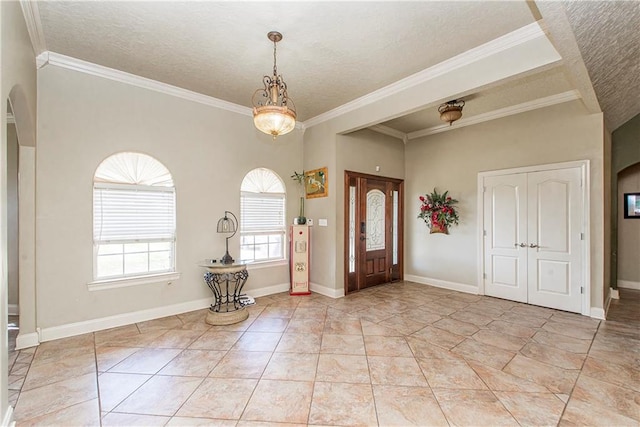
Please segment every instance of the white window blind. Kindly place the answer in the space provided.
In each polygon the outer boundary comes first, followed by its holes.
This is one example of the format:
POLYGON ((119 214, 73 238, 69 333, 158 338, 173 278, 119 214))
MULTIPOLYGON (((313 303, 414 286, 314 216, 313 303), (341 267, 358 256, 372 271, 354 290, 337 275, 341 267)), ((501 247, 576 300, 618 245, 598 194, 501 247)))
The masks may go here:
POLYGON ((175 193, 173 188, 135 185, 126 185, 94 183, 94 242, 99 243, 143 241, 166 241, 175 239, 175 193))
POLYGON ((241 194, 241 233, 271 232, 285 230, 285 199, 284 194, 270 194, 244 193, 241 194))

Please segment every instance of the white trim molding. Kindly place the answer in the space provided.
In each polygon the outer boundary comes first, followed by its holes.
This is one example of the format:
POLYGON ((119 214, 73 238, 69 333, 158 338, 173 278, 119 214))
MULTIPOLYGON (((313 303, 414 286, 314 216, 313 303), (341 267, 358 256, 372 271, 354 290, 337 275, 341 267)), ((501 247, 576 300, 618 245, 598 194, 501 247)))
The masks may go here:
POLYGON ((533 100, 519 104, 495 110, 469 117, 463 118, 456 122, 456 127, 445 124, 440 125, 413 132, 407 134, 409 140, 420 138, 426 136, 444 132, 493 120, 510 116, 575 100, 580 99, 580 94, 577 90, 573 90, 533 100))
POLYGON ((339 289, 331 288, 318 284, 311 282, 310 285, 310 291, 332 298, 337 299, 345 296, 344 288, 339 289))
POLYGON ((640 290, 640 282, 623 280, 617 280, 617 284, 618 288, 629 289, 640 290))
POLYGON ((212 298, 204 298, 198 300, 127 313, 57 326, 47 328, 43 328, 40 332, 40 342, 44 342, 112 328, 155 319, 159 318, 207 308, 211 305, 212 298))
POLYGON ((251 108, 243 106, 185 89, 129 73, 78 59, 53 52, 49 51, 40 54, 36 59, 39 69, 47 65, 52 65, 100 77, 173 96, 206 105, 251 117, 253 113, 251 108))
POLYGON ((15 426, 15 422, 13 420, 13 407, 9 405, 3 417, 1 426, 4 427, 11 427, 15 426))
MULTIPOLYGON (((209 308, 212 302, 212 297, 175 304, 111 316, 46 328, 39 330, 39 333, 28 334, 24 338, 21 349, 40 344, 39 343, 93 332, 136 323, 207 308, 209 308)), ((289 291, 289 283, 283 283, 275 285, 256 289, 249 289, 245 293, 254 297, 259 297, 289 291)))
POLYGON ((180 279, 182 273, 176 272, 165 273, 153 274, 142 276, 123 278, 108 280, 99 280, 88 283, 87 286, 89 291, 97 291, 118 288, 158 283, 163 284, 172 285, 174 280, 180 279))
POLYGON ((404 281, 408 281, 432 286, 471 294, 478 294, 478 287, 473 285, 447 281, 438 279, 424 277, 412 275, 404 275, 404 281))
POLYGON ((619 292, 619 290, 618 289, 610 288, 610 298, 612 299, 616 299, 616 300, 620 299, 619 292))
POLYGON ((38 346, 40 342, 38 332, 33 332, 31 333, 19 333, 16 339, 16 350, 20 350, 31 347, 38 346))
POLYGON ((20 5, 24 16, 25 22, 32 46, 34 52, 36 57, 46 50, 46 44, 44 35, 37 1, 27 0, 20 0, 20 5))
POLYGON ((595 307, 591 307, 589 315, 590 317, 602 320, 606 320, 605 310, 602 308, 595 307))
POLYGON ((546 36, 540 21, 530 24, 488 42, 405 78, 326 112, 305 121, 304 125, 308 128, 335 118, 352 111, 379 101, 389 96, 411 88, 460 68, 471 64, 529 41, 546 36))
POLYGON ((253 289, 248 289, 244 288, 243 293, 253 297, 260 297, 289 291, 290 286, 289 283, 283 283, 261 288, 253 289))

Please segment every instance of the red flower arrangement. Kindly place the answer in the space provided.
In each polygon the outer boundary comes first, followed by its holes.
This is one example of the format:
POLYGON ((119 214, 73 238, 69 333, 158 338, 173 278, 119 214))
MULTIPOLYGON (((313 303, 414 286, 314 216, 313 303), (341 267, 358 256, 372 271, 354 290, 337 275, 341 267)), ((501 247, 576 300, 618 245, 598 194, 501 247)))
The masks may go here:
POLYGON ((453 205, 458 203, 458 201, 448 196, 448 190, 440 195, 434 187, 433 193, 418 197, 421 203, 418 218, 423 219, 428 227, 434 232, 434 228, 442 230, 446 233, 446 229, 452 225, 458 225, 459 221, 458 213, 453 205))

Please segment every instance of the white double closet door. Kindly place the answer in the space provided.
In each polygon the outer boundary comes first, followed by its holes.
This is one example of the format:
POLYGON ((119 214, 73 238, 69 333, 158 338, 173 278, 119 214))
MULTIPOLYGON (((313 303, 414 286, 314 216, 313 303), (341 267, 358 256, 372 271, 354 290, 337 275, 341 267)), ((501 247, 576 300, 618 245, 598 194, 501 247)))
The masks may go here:
POLYGON ((486 295, 573 312, 582 312, 583 263, 584 223, 582 180, 582 167, 483 177, 484 270, 484 287, 486 295))

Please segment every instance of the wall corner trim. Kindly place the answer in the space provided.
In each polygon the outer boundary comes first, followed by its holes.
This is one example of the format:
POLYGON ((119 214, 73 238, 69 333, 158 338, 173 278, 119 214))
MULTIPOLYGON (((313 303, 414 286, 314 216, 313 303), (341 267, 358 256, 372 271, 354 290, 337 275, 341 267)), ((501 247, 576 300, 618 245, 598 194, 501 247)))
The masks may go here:
POLYGON ((406 281, 415 282, 421 284, 452 290, 472 294, 478 294, 479 290, 477 286, 455 282, 453 282, 437 279, 419 276, 404 274, 404 280, 406 281))
POLYGON ((20 350, 31 347, 38 346, 40 342, 39 337, 37 332, 30 333, 19 333, 16 339, 16 350, 20 350))
POLYGON ((36 56, 40 55, 42 52, 46 51, 46 44, 44 35, 37 1, 25 0, 20 0, 20 4, 23 14, 33 50, 36 56))
POLYGON ((617 289, 610 288, 610 298, 613 299, 620 299, 619 292, 619 290, 617 289))
MULTIPOLYGON (((602 320, 606 320, 606 318, 605 309, 597 307, 591 307, 590 310, 590 317, 602 320)), ((607 302, 607 307, 608 307, 610 300, 610 298, 607 302)))

